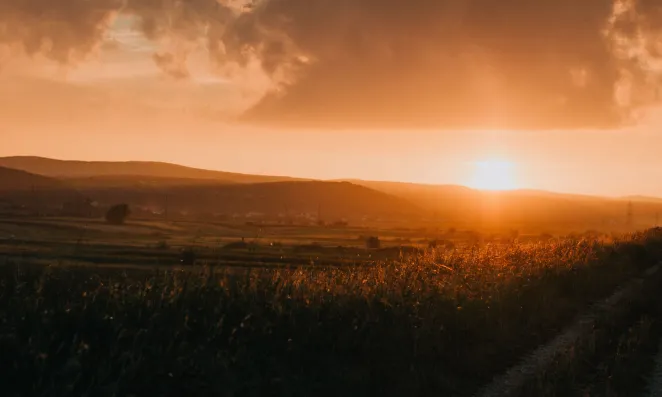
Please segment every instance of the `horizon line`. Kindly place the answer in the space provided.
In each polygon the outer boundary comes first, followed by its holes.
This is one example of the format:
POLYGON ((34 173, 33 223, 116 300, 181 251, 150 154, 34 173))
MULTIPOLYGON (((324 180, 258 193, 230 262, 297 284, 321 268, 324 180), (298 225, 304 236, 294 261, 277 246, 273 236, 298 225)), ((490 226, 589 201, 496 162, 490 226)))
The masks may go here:
MULTIPOLYGON (((635 193, 623 195, 604 195, 551 190, 520 187, 512 189, 494 190, 476 188, 461 184, 405 181, 396 180, 367 179, 352 177, 330 178, 315 178, 302 176, 288 175, 279 175, 256 172, 246 172, 230 171, 221 169, 205 168, 165 161, 149 160, 92 160, 66 159, 51 157, 47 157, 40 155, 23 154, 19 155, 0 156, 0 159, 19 158, 28 158, 66 162, 99 163, 141 163, 164 164, 177 166, 197 170, 204 171, 225 173, 239 175, 298 179, 304 181, 337 182, 349 182, 388 183, 434 187, 449 187, 462 188, 483 193, 541 193, 568 196, 578 196, 588 198, 596 198, 620 200, 646 199, 655 201, 662 200, 662 197, 644 195, 635 193)), ((120 176, 123 174, 116 174, 115 175, 120 176)), ((197 179, 195 178, 185 178, 188 179, 197 179)))

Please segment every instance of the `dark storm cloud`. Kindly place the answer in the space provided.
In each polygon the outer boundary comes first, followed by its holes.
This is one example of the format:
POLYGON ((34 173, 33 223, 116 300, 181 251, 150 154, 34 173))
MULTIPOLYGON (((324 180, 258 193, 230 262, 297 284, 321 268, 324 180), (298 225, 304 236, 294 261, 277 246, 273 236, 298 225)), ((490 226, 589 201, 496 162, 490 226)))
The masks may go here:
POLYGON ((609 0, 536 0, 484 1, 422 0, 414 2, 391 0, 275 0, 265 2, 252 13, 241 17, 252 19, 255 31, 279 31, 290 40, 298 51, 313 61, 310 66, 302 69, 294 83, 286 84, 283 90, 268 95, 247 114, 251 119, 305 126, 318 125, 361 127, 443 127, 550 128, 605 127, 618 125, 628 113, 630 104, 647 105, 655 98, 648 90, 659 77, 644 64, 651 54, 628 54, 642 32, 649 46, 658 43, 661 1, 638 1, 615 14, 614 2, 609 0), (617 53, 614 41, 617 37, 627 50, 617 53))
POLYGON ((86 53, 100 41, 109 15, 116 11, 136 16, 146 37, 176 43, 153 58, 166 73, 179 78, 187 76, 186 57, 191 48, 203 46, 219 70, 232 63, 243 67, 255 59, 277 85, 244 115, 249 121, 311 127, 484 128, 562 128, 613 127, 622 124, 634 109, 653 104, 658 99, 656 90, 660 82, 659 60, 661 56, 662 0, 481 0, 260 0, 247 7, 236 2, 209 0, 128 0, 121 4, 112 0, 0 0, 0 42, 21 42, 29 53, 41 51, 57 61, 65 61, 73 54, 86 53))

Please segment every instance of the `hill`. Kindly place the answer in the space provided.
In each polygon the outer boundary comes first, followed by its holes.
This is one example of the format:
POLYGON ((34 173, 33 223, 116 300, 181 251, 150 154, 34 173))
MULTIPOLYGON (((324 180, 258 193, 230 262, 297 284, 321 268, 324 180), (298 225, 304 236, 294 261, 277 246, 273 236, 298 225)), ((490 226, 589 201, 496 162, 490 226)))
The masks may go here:
POLYGON ((65 187, 64 183, 56 179, 34 174, 20 170, 4 167, 0 167, 0 192, 14 192, 38 189, 64 189, 65 187))
MULTIPOLYGON (((198 169, 167 163, 145 162, 93 162, 56 160, 37 157, 0 157, 0 165, 9 165, 43 175, 37 177, 56 185, 75 189, 78 193, 97 201, 102 208, 119 202, 125 202, 144 211, 159 212, 164 211, 167 203, 169 213, 204 217, 212 214, 241 215, 252 213, 265 217, 304 216, 315 219, 319 210, 323 212, 323 218, 328 220, 374 218, 407 218, 415 214, 421 214, 421 210, 405 200, 356 184, 298 180, 286 177, 250 175, 198 169)), ((29 175, 34 175, 24 171, 17 171, 29 175)))
POLYGON ((84 202, 85 198, 82 194, 61 181, 51 178, 5 167, 0 167, 0 201, 3 212, 7 212, 6 208, 12 207, 14 208, 19 207, 42 210, 53 209, 62 209, 67 203, 77 203, 84 202))
POLYGON ((402 221, 425 218, 442 227, 479 228, 517 228, 548 231, 559 229, 617 229, 626 225, 628 201, 634 202, 633 225, 639 227, 654 226, 662 213, 662 199, 634 196, 617 199, 529 190, 498 192, 477 191, 463 186, 353 180, 326 182, 275 176, 251 175, 199 169, 166 163, 150 162, 92 162, 55 160, 36 157, 0 157, 0 166, 9 165, 34 173, 60 178, 66 185, 103 204, 111 204, 121 201, 158 211, 164 210, 166 199, 171 210, 191 214, 235 214, 258 213, 268 216, 280 216, 305 213, 312 218, 320 206, 326 219, 342 217, 356 219, 365 217, 398 218, 402 221))
POLYGON ((297 181, 248 184, 188 184, 168 186, 159 185, 87 187, 79 186, 80 191, 105 206, 124 201, 135 207, 147 208, 157 212, 164 212, 167 202, 168 212, 203 216, 207 214, 223 214, 227 216, 252 213, 266 217, 286 217, 306 214, 315 220, 319 210, 324 220, 335 221, 343 218, 354 220, 366 217, 399 219, 422 215, 423 211, 406 200, 351 183, 311 181, 297 181))
MULTIPOLYGON (((589 228, 602 229, 613 229, 625 226, 628 200, 531 190, 519 190, 499 192, 480 191, 461 186, 449 185, 432 185, 407 183, 351 180, 353 182, 406 200, 434 213, 437 220, 442 223, 456 225, 461 227, 518 228, 549 230, 570 228, 575 229, 589 228)), ((648 198, 635 202, 632 220, 635 226, 654 226, 658 213, 662 214, 662 202, 648 198)))
POLYGON ((159 178, 194 179, 216 180, 225 183, 257 183, 302 180, 297 178, 274 176, 253 175, 207 170, 160 162, 129 161, 125 162, 91 161, 78 161, 60 160, 30 156, 17 156, 0 158, 0 166, 26 171, 35 174, 59 178, 82 178, 108 176, 115 178, 119 176, 139 176, 159 178))
POLYGON ((131 175, 102 175, 98 176, 64 178, 61 180, 66 181, 67 185, 80 189, 99 189, 116 188, 120 189, 131 188, 131 189, 138 188, 152 189, 157 188, 167 188, 187 186, 214 186, 230 184, 234 184, 234 182, 216 179, 202 179, 184 178, 131 175))
POLYGON ((445 213, 448 204, 453 203, 452 213, 455 213, 462 210, 465 206, 467 210, 473 209, 481 193, 477 191, 467 187, 455 185, 438 185, 381 181, 369 181, 349 179, 344 181, 356 184, 380 191, 409 200, 416 204, 434 211, 445 213))
POLYGON ((625 200, 642 203, 640 202, 651 203, 662 203, 662 198, 645 196, 640 196, 636 195, 634 196, 626 196, 621 199, 625 200))

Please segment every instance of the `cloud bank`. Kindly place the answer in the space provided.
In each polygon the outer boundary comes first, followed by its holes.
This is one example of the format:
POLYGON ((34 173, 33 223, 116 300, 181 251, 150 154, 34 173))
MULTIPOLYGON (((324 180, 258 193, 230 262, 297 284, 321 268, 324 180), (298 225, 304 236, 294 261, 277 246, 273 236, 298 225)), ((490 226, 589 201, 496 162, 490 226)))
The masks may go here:
POLYGON ((63 64, 74 65, 98 50, 116 15, 133 16, 144 36, 160 45, 153 57, 157 65, 168 75, 182 80, 188 77, 187 58, 192 51, 207 51, 212 69, 245 85, 254 79, 268 78, 259 100, 242 115, 246 121, 283 126, 350 128, 495 128, 510 129, 615 128, 631 120, 638 111, 659 103, 662 72, 662 0, 259 0, 253 1, 205 0, 0 0, 0 43, 7 54, 20 53, 43 56, 63 64))

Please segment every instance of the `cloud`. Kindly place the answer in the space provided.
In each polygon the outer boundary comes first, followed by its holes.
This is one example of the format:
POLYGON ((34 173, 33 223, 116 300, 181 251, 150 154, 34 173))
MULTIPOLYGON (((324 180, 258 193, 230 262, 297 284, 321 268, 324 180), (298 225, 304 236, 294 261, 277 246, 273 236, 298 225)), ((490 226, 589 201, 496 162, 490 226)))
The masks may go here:
MULTIPOLYGON (((299 70, 296 80, 285 84, 280 91, 269 94, 246 114, 248 118, 264 122, 306 126, 316 125, 338 127, 506 128, 525 129, 614 127, 626 122, 637 108, 650 105, 658 99, 651 89, 659 87, 661 69, 652 67, 653 61, 660 59, 659 44, 661 1, 616 2, 606 0, 470 1, 436 0, 409 2, 394 0, 341 0, 335 1, 276 0, 264 2, 245 18, 252 18, 253 34, 276 31, 292 43, 287 47, 297 49, 297 54, 313 61, 299 70)), ((291 66, 295 53, 288 53, 275 68, 291 66)), ((276 35, 266 34, 258 41, 263 44, 276 35)))
POLYGON ((158 67, 170 76, 176 79, 186 79, 190 77, 190 74, 185 64, 185 58, 177 58, 175 54, 169 53, 162 54, 156 53, 153 56, 153 58, 158 67))
POLYGON ((19 44, 29 53, 39 52, 58 62, 70 62, 96 49, 115 14, 132 15, 145 37, 161 45, 153 60, 168 74, 179 79, 188 76, 187 55, 202 48, 208 53, 212 67, 220 73, 242 77, 242 83, 269 77, 259 101, 243 114, 246 121, 284 126, 351 128, 499 128, 503 129, 610 128, 629 122, 639 110, 658 103, 662 56, 662 0, 303 0, 258 0, 254 2, 207 0, 41 0, 0 0, 0 42, 19 44), (250 69, 254 79, 237 72, 250 69))
POLYGON ((15 47, 30 55, 39 54, 63 64, 68 64, 80 61, 97 48, 109 26, 115 13, 122 5, 121 0, 0 0, 0 43, 8 47, 15 47))

